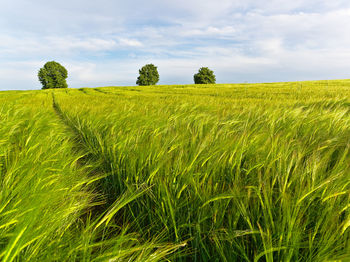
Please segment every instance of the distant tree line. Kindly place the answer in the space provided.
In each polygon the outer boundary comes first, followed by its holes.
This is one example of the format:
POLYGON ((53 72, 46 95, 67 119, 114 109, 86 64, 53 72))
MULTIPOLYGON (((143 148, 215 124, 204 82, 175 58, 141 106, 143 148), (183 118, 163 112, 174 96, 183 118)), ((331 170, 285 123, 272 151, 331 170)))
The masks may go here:
MULTIPOLYGON (((38 72, 38 78, 42 85, 42 89, 61 88, 67 88, 68 86, 66 80, 68 76, 68 73, 65 67, 58 63, 54 61, 50 61, 45 64, 38 72)), ((142 86, 156 85, 159 80, 159 75, 158 70, 156 66, 152 64, 147 64, 139 70, 139 75, 136 82, 137 85, 142 86)), ((201 67, 198 72, 199 73, 194 74, 194 84, 216 84, 216 78, 213 71, 206 67, 201 67)))

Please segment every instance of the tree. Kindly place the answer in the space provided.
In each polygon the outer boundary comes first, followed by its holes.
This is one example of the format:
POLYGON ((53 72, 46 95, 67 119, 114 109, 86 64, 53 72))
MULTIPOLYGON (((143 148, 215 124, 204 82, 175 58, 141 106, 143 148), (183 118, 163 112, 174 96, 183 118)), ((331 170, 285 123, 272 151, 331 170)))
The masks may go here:
POLYGON ((154 85, 159 81, 159 74, 157 68, 157 67, 152 64, 148 64, 144 66, 139 70, 139 76, 137 79, 136 84, 141 85, 139 86, 154 85))
POLYGON ((216 78, 213 71, 211 70, 207 67, 201 67, 198 72, 198 73, 194 75, 194 80, 195 84, 215 84, 216 80, 216 78))
POLYGON ((43 86, 42 89, 61 88, 67 88, 68 86, 66 80, 68 73, 66 69, 61 65, 58 63, 54 61, 50 61, 45 64, 44 67, 39 70, 38 75, 39 80, 43 86))

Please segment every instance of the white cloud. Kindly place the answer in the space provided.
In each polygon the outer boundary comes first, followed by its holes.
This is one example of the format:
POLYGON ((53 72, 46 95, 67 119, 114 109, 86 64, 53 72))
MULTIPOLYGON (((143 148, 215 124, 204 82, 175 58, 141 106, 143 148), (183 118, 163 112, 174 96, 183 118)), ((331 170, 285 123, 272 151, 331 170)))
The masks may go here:
POLYGON ((41 43, 42 46, 45 45, 45 47, 49 49, 62 50, 63 52, 68 51, 73 51, 77 50, 84 51, 105 51, 112 50, 117 47, 117 42, 113 40, 108 39, 90 38, 85 39, 81 39, 74 37, 48 37, 43 40, 46 42, 41 43))
POLYGON ((234 34, 236 31, 236 29, 232 26, 217 27, 213 26, 209 26, 209 27, 195 29, 185 30, 180 32, 180 35, 184 37, 203 36, 205 37, 226 36, 234 34))
POLYGON ((21 38, 9 35, 0 36, 0 56, 7 56, 18 57, 29 56, 33 57, 38 56, 48 56, 53 55, 65 56, 69 56, 78 52, 86 52, 95 53, 117 50, 121 47, 141 47, 142 43, 139 41, 134 39, 122 38, 119 39, 115 37, 108 38, 107 36, 103 38, 90 37, 86 38, 82 38, 70 36, 28 36, 21 38))
POLYGON ((142 0, 128 1, 113 1, 109 0, 91 1, 76 0, 46 1, 4 0, 0 15, 0 36, 0 89, 37 88, 36 72, 47 60, 56 60, 66 66, 69 72, 69 82, 72 87, 114 84, 134 85, 138 69, 143 65, 150 62, 158 65, 163 84, 192 82, 193 73, 201 66, 208 66, 213 68, 217 75, 218 82, 295 80, 308 79, 347 78, 350 65, 350 37, 347 26, 350 22, 350 2, 343 0, 328 1, 318 0, 271 1, 255 0, 223 0, 219 3, 215 0, 181 0, 177 1, 151 0, 146 3, 142 0), (27 80, 28 86, 23 85, 27 80))
POLYGON ((142 43, 140 41, 132 39, 121 38, 120 40, 119 38, 119 42, 121 46, 134 47, 141 47, 142 45, 142 43))

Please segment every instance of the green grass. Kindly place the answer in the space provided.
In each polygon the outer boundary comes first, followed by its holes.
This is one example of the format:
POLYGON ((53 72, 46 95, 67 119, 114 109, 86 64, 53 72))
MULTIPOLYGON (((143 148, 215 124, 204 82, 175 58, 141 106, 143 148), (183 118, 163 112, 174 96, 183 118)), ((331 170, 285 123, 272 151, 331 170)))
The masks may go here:
POLYGON ((112 87, 59 90, 0 92, 0 261, 263 261, 349 261, 350 254, 350 80, 332 80, 283 83, 133 87, 112 87))

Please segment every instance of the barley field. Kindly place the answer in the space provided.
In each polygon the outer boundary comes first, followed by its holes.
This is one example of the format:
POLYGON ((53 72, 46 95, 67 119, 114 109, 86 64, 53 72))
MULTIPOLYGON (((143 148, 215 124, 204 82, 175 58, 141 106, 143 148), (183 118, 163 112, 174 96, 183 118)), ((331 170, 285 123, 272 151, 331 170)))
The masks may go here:
POLYGON ((17 261, 261 261, 350 261, 350 80, 334 80, 284 83, 130 87, 112 87, 27 91, 0 91, 0 260, 4 262, 17 261))

